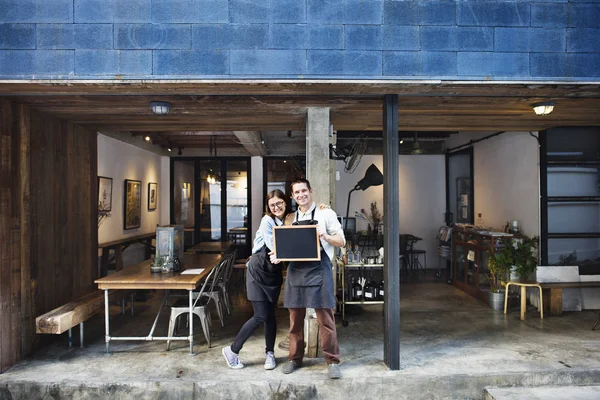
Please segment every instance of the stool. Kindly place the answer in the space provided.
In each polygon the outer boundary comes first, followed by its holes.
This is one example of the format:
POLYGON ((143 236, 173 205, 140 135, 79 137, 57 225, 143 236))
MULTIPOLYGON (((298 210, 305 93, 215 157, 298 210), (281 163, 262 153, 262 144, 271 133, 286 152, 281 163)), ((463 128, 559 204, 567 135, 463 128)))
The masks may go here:
POLYGON ((426 257, 426 250, 408 250, 407 253, 409 257, 409 260, 410 268, 415 271, 415 272, 418 277, 419 267, 423 270, 425 275, 426 257), (419 256, 423 254, 424 260, 423 264, 420 263, 419 256))
POLYGON ((542 289, 540 284, 536 282, 521 282, 509 281, 506 285, 505 297, 504 308, 504 314, 507 314, 507 304, 508 300, 509 286, 512 285, 520 286, 521 290, 521 298, 520 319, 523 320, 525 319, 525 314, 527 302, 526 293, 526 287, 537 287, 539 290, 539 302, 538 309, 540 312, 540 319, 543 319, 543 304, 542 289))

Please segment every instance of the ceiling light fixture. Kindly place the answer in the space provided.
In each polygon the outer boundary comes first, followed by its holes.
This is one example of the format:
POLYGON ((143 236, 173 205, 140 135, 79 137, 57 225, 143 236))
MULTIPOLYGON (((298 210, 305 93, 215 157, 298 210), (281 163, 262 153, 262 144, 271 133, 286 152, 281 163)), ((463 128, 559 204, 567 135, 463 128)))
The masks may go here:
POLYGON ((150 142, 151 139, 150 136, 147 135, 144 137, 145 141, 150 142))
POLYGON ((423 154, 423 150, 421 149, 420 144, 418 141, 418 135, 415 131, 414 141, 413 144, 413 148, 411 152, 412 155, 418 155, 423 154))
POLYGON ((151 109, 154 114, 159 115, 165 115, 169 114, 171 106, 171 104, 167 102, 154 101, 150 103, 150 105, 151 109))
POLYGON ((167 147, 167 151, 172 152, 172 145, 169 143, 167 147))
POLYGON ((180 147, 177 149, 179 150, 177 154, 180 156, 182 155, 182 151, 183 149, 184 148, 180 147))
POLYGON ((555 104, 554 102, 540 102, 532 105, 534 111, 536 115, 547 115, 551 113, 553 111, 555 104))

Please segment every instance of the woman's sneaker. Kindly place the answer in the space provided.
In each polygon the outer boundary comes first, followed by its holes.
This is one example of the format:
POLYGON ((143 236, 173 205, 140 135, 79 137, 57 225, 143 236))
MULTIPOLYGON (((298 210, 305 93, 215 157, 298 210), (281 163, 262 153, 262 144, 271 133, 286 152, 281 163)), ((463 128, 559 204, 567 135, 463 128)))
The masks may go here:
POLYGON ((264 367, 266 370, 272 370, 276 368, 276 360, 273 352, 270 351, 266 353, 266 358, 265 362, 264 367))
POLYGON ((244 365, 240 362, 239 357, 240 356, 232 351, 230 346, 229 346, 222 348, 222 353, 226 361, 228 366, 233 369, 240 369, 244 367, 244 365))

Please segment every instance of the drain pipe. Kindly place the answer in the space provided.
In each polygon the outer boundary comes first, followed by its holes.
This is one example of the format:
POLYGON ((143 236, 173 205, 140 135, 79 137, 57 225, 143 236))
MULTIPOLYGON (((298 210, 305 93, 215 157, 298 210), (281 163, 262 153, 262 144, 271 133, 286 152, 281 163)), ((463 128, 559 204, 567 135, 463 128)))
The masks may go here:
POLYGON ((475 144, 493 137, 506 133, 506 131, 501 131, 481 138, 476 140, 470 140, 468 143, 461 145, 455 147, 450 149, 447 149, 447 154, 448 154, 462 150, 465 148, 470 147, 475 144))

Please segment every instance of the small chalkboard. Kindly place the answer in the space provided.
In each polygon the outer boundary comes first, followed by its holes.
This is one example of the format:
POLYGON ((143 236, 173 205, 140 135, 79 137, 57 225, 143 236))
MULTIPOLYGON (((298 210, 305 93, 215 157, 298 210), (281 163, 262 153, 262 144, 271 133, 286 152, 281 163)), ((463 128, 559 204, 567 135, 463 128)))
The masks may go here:
POLYGON ((296 226, 280 226, 274 227, 273 237, 274 241, 274 251, 277 259, 284 261, 321 261, 320 250, 320 242, 315 225, 298 225, 296 226))

